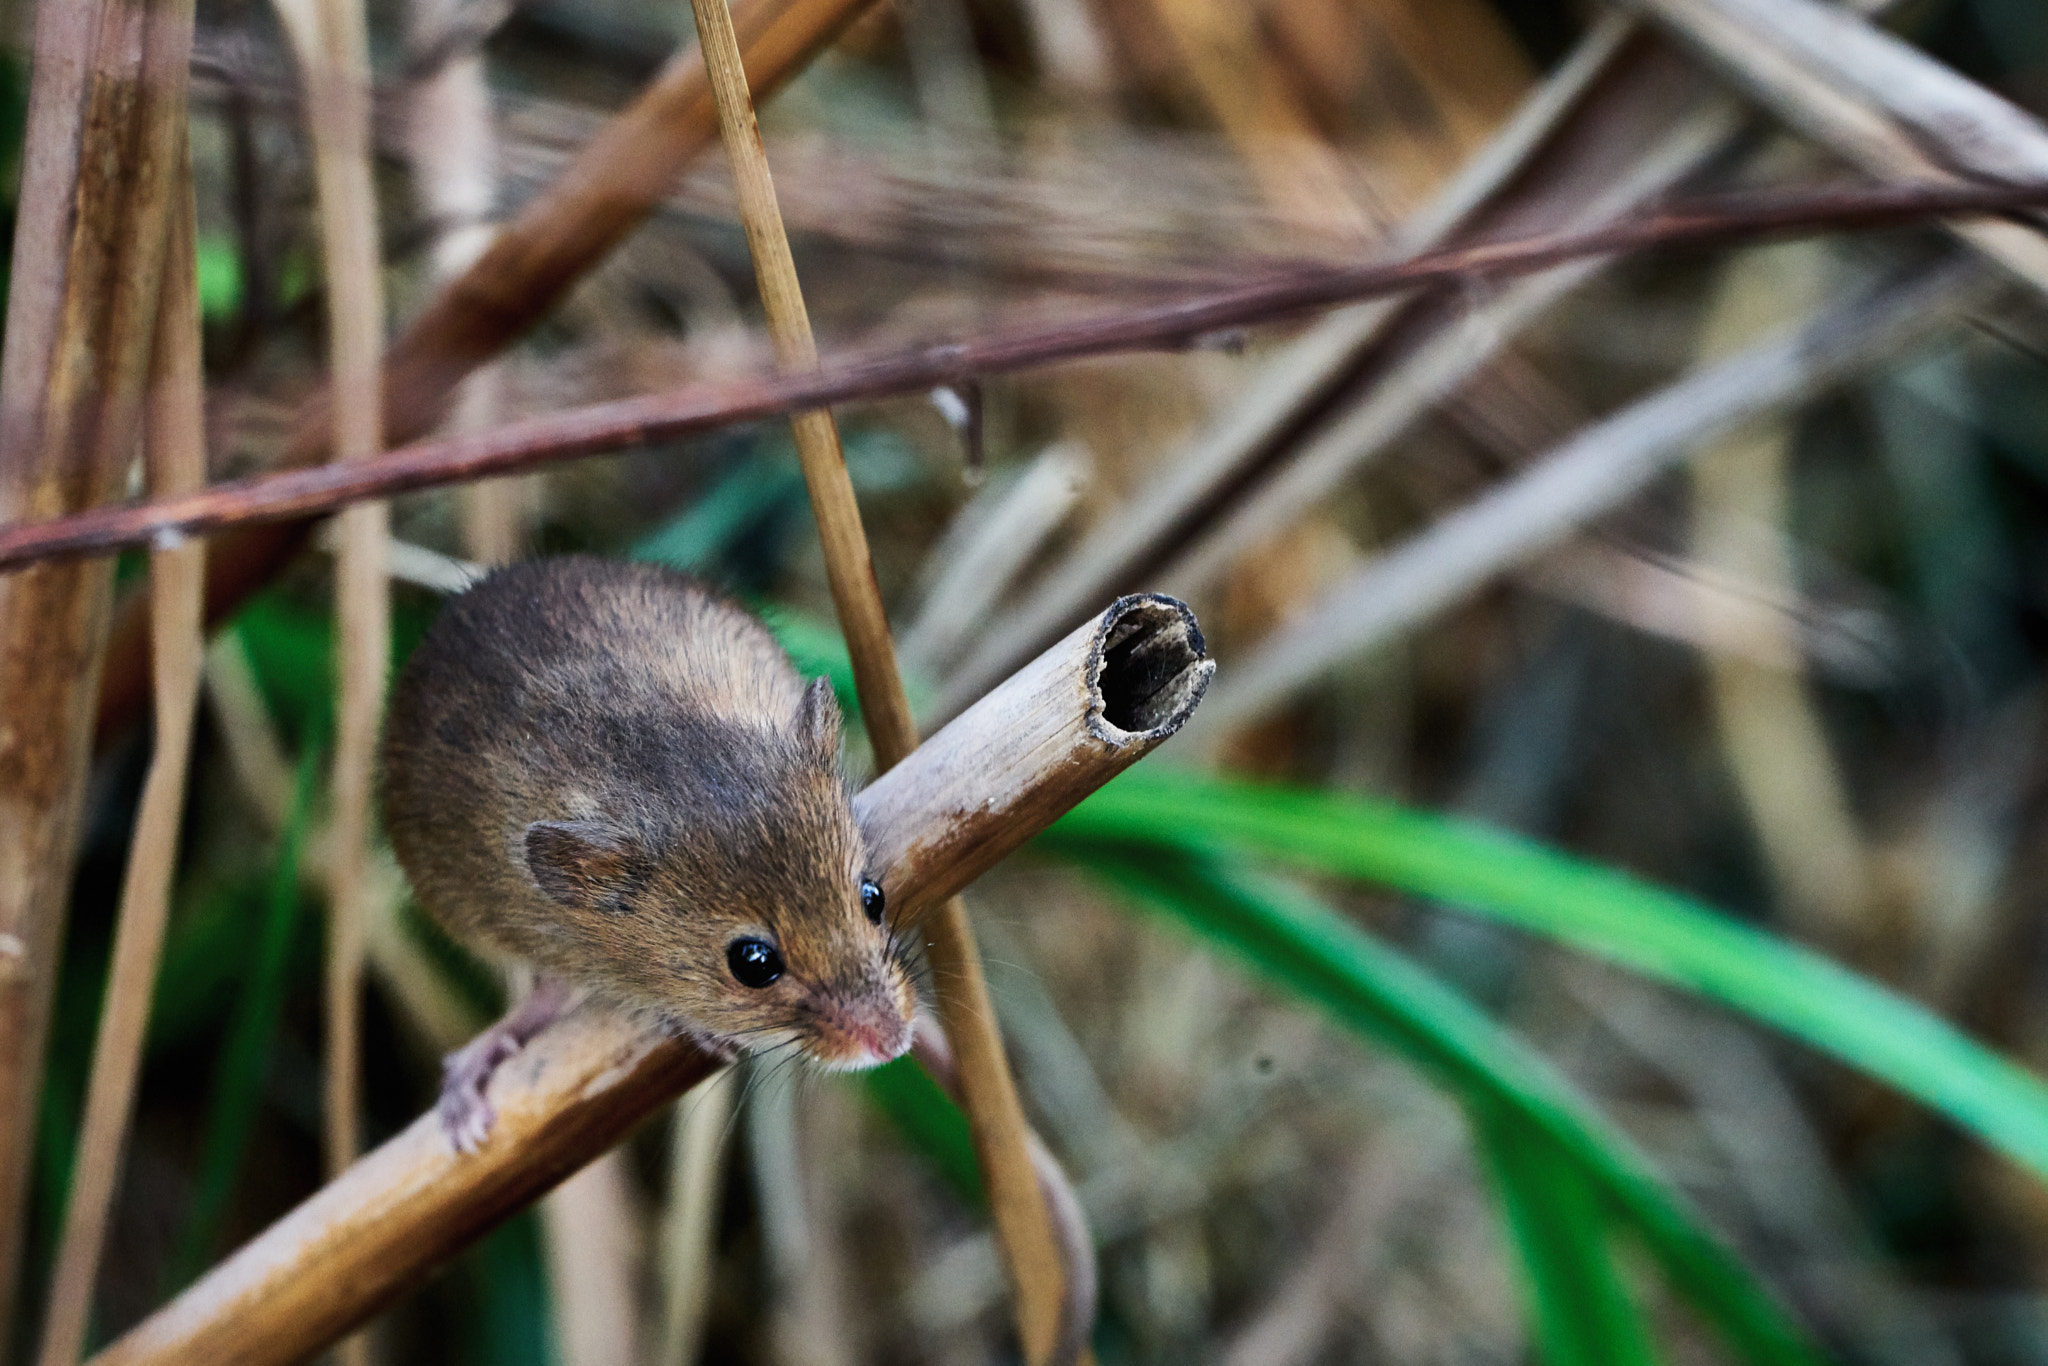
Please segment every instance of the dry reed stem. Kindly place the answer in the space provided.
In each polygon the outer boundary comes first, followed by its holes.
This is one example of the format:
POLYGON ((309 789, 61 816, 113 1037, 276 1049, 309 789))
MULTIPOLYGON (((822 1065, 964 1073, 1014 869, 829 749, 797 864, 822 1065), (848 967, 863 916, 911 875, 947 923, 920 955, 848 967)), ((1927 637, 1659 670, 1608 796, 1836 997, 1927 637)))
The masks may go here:
MULTIPOLYGON (((927 926, 927 951, 940 1015, 959 1050, 965 1105, 1004 1259, 1016 1293, 1020 1337, 1030 1366, 1046 1366, 1059 1336, 1063 1282, 1059 1245, 1032 1168, 1022 1107, 1001 1043, 964 903, 949 900, 927 926)), ((813 408, 791 418, 795 441, 824 554, 828 583, 851 659, 862 715, 881 771, 900 763, 919 741, 835 424, 828 410, 813 408)), ((691 0, 776 358, 785 371, 816 371, 818 356, 757 122, 739 44, 725 0, 691 0)))
MULTIPOLYGON (((831 404, 926 392, 935 386, 1094 356, 1174 346, 1224 327, 1264 322, 1447 281, 1479 282, 1547 271, 1569 262, 1659 247, 1702 246, 1891 227, 1923 220, 2048 203, 2048 187, 1970 187, 1930 191, 1910 187, 1749 197, 1655 214, 1583 231, 1546 233, 1474 247, 1448 249, 1389 264, 1327 269, 1053 325, 1024 327, 959 341, 848 359, 810 372, 688 386, 662 394, 574 409, 476 434, 444 438, 391 450, 371 460, 290 471, 214 485, 201 494, 0 526, 0 569, 140 545, 167 529, 190 535, 327 513, 356 502, 453 484, 722 429, 831 404)), ((1685 149, 1675 144, 1666 149, 1675 161, 1685 149)))
MULTIPOLYGON (((113 498, 130 466, 141 420, 168 230, 179 181, 192 10, 188 1, 89 4, 52 2, 39 9, 24 167, 0 379, 0 523, 59 515, 113 498)), ((47 1025, 69 892, 106 631, 112 565, 49 567, 0 583, 0 967, 0 1323, 11 1323, 47 1025)))
MULTIPOLYGON (((1809 0, 1627 0, 1633 7, 1649 14, 1791 124, 1879 178, 1964 183, 2011 180, 2048 174, 2048 130, 2029 115, 1857 16, 1877 5, 1828 5, 1809 0)), ((1955 224, 1956 234, 2036 290, 2048 291, 2048 241, 2036 228, 2003 221, 1955 224)))
MULTIPOLYGON (((482 54, 473 47, 436 64, 408 93, 406 116, 407 152, 422 205, 430 221, 444 225, 435 235, 429 254, 435 283, 446 284, 474 266, 496 236, 492 221, 498 207, 499 144, 482 54)), ((461 518, 465 554, 485 566, 509 563, 521 553, 527 489, 514 481, 482 481, 463 488, 461 518)), ((488 364, 467 377, 457 388, 449 425, 456 431, 480 430, 499 421, 501 372, 488 364)), ((414 0, 409 11, 410 43, 414 53, 431 57, 436 43, 462 23, 469 0, 414 0)))
POLYGON ((1322 138, 1287 73, 1266 52, 1257 11, 1234 0, 1148 0, 1151 7, 1208 108, 1260 186, 1263 197, 1294 218, 1340 238, 1369 241, 1377 225, 1358 202, 1344 172, 1344 164, 1322 138))
POLYGON ((664 1366, 689 1366, 699 1359, 711 1286, 717 1198, 724 1165, 722 1149, 732 1111, 735 1085, 731 1069, 713 1074, 676 1104, 670 1163, 670 1187, 661 1236, 662 1303, 657 1361, 664 1366))
MULTIPOLYGON (((361 988, 368 897, 374 757, 389 659, 389 602, 384 563, 389 511, 381 502, 350 507, 341 517, 335 588, 338 641, 336 750, 332 778, 330 882, 325 1011, 325 1160, 331 1176, 347 1170, 359 1148, 361 988)), ((383 308, 375 191, 372 175, 368 35, 361 0, 276 0, 301 70, 314 159, 329 313, 332 449, 336 461, 368 460, 382 448, 381 368, 383 308)))
MULTIPOLYGON (((187 542, 163 545, 151 553, 156 734, 123 884, 85 1105, 39 1354, 40 1366, 73 1366, 83 1346, 110 1211, 119 1180, 172 890, 204 646, 202 632, 204 545, 187 542)), ((160 495, 196 490, 206 482, 205 421, 192 194, 188 162, 174 208, 154 342, 146 427, 151 488, 160 495)))
MULTIPOLYGON (((722 1061, 654 1027, 585 1010, 549 1029, 496 1073, 489 1097, 499 1119, 489 1140, 476 1154, 456 1155, 431 1110, 94 1358, 95 1366, 271 1366, 310 1356, 363 1322, 501 1220, 619 1141, 637 1123, 709 1073, 722 1061)), ((853 806, 898 913, 910 926, 1174 733, 1197 706, 1212 671, 1191 614, 1170 599, 1123 599, 1042 656, 860 793, 853 806)))
MULTIPOLYGON (((1276 357, 1141 497, 1107 517, 1015 608, 994 618, 934 708, 941 717, 1009 670, 1102 595, 1146 581, 1237 511, 1270 521, 1280 499, 1256 497, 1262 479, 1293 464, 1312 440, 1337 474, 1369 456, 1454 374, 1473 372, 1506 334, 1495 311, 1520 301, 1495 301, 1481 308, 1466 337, 1442 338, 1475 310, 1472 299, 1420 297, 1344 310, 1328 318, 1276 357), (1349 403, 1351 432, 1329 435, 1329 417, 1349 403)), ((1405 249, 1426 250, 1598 222, 1587 205, 1613 199, 1617 182, 1636 182, 1644 198, 1665 189, 1738 125, 1739 109, 1628 21, 1612 15, 1598 24, 1483 149, 1395 236, 1405 249)), ((1226 551, 1232 543, 1208 537, 1212 546, 1226 551)))
POLYGON ((914 676, 933 676, 953 660, 963 642, 984 622, 1024 569, 1081 504, 1092 481, 1093 458, 1078 442, 1062 442, 1038 454, 1014 482, 986 488, 963 510, 925 562, 938 571, 921 590, 918 612, 901 634, 899 652, 914 676))
MULTIPOLYGON (((1783 653, 1795 661, 1794 669, 1770 668, 1745 658, 1712 653, 1703 660, 1722 749, 1789 923, 1802 936, 1854 962, 1876 926, 1870 858, 1821 717, 1800 670, 1795 619, 1772 614, 1783 653)), ((1694 552, 1707 571, 1749 573, 1778 601, 1798 593, 1789 547, 1792 421, 1782 418, 1720 442, 1690 463, 1694 552)), ((1827 263, 1820 252, 1809 246, 1750 255, 1731 263, 1703 322, 1698 355, 1703 364, 1723 358, 1774 324, 1782 325, 1815 308, 1827 263)))
MULTIPOLYGON (((522 336, 663 201, 679 171, 704 151, 716 135, 717 123, 701 63, 693 49, 678 56, 646 91, 589 142, 549 188, 502 228, 477 263, 441 291, 391 346, 384 362, 384 440, 414 441, 441 421, 448 398, 462 379, 522 336)), ((737 18, 757 92, 765 98, 833 40, 873 0, 755 0, 737 18)), ((213 548, 209 558, 208 621, 220 621, 296 554, 308 529, 304 522, 287 527, 253 528, 213 548)), ((147 689, 147 616, 130 605, 118 617, 108 646, 106 674, 99 705, 99 728, 111 734, 137 715, 147 689)), ((324 394, 303 407, 284 458, 289 464, 316 465, 328 454, 332 421, 324 394)))
POLYGON ((1670 466, 1738 427, 1799 400, 1952 323, 1958 310, 1989 293, 1988 283, 1976 268, 1952 261, 1833 305, 1804 326, 1683 379, 1586 429, 1506 484, 1496 487, 1339 584, 1290 624, 1264 641, 1204 712, 1203 739, 1212 743, 1232 729, 1262 718, 1331 668, 1372 649, 1468 596, 1495 574, 1533 556, 1623 502, 1670 466))

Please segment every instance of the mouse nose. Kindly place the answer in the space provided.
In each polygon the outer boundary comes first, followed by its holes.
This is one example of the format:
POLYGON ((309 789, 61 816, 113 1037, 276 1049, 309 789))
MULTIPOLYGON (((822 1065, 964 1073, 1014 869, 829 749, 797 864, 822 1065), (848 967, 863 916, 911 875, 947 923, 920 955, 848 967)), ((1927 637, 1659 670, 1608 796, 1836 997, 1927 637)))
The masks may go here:
POLYGON ((822 992, 814 1003, 817 1028, 811 1051, 818 1063, 832 1070, 864 1070, 892 1060, 908 1051, 913 1037, 914 999, 901 984, 890 984, 887 988, 856 993, 822 992))

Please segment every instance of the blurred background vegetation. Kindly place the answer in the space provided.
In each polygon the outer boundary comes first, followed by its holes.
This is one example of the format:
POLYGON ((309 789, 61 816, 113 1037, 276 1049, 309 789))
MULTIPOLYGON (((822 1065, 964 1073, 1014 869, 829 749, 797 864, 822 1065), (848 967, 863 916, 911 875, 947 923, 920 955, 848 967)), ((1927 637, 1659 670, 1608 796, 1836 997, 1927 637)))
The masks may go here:
MULTIPOLYGON (((1721 444, 1552 550, 1321 673, 1252 725, 1161 752, 986 880, 970 897, 1029 1111, 1080 1185, 1103 1263, 1103 1362, 2048 1361, 2048 630, 2048 374, 2037 307, 1977 312, 1721 444)), ((878 6, 763 113, 822 348, 928 339, 1130 299, 1274 258, 1370 253, 1476 154, 1599 17, 1563 0, 903 0, 878 6)), ((907 1063, 868 1077, 749 1075, 686 1121, 649 1124, 608 1166, 600 1227, 562 1213, 515 1218, 380 1322, 382 1360, 584 1366, 564 1302, 614 1304, 614 1348, 650 1362, 972 1362, 1014 1355, 961 1118, 907 1063)), ((136 1128, 101 1281, 95 1341, 129 1324, 318 1185, 322 780, 331 716, 329 561, 315 553, 243 610, 216 642, 136 1128)), ((1550 307, 1288 529, 1237 555, 1196 601, 1225 685, 1327 590, 1603 415, 1655 393, 1725 346, 1730 308, 1800 322, 1824 289, 1931 253, 1933 233, 1618 264, 1550 307)), ((986 385, 984 473, 932 404, 888 401, 841 414, 879 569, 919 695, 930 699, 1092 528, 1145 501, 1200 432, 1280 357, 1297 324, 1223 347, 1087 362, 986 385)), ((293 71, 271 10, 251 0, 202 0, 193 105, 215 478, 263 469, 321 368, 319 258, 293 71)), ((767 609, 804 665, 846 682, 803 488, 781 425, 566 466, 510 489, 522 550, 649 557, 693 571, 767 609)), ((766 366, 753 278, 716 155, 494 375, 501 420, 766 366)), ((650 0, 527 0, 491 11, 481 51, 496 132, 488 217, 514 212, 691 34, 687 5, 650 0)), ((109 736, 96 764, 42 1105, 28 1305, 52 1256, 146 740, 109 736)), ((394 893, 373 938, 365 1049, 369 1141, 408 1124, 433 1097, 439 1054, 497 1009, 501 989, 394 893)), ((448 221, 407 118, 413 14, 375 4, 387 287, 401 321, 429 295, 448 221)), ((1913 42, 2024 107, 2048 114, 2048 10, 2033 0, 1925 0, 1893 16, 1913 42)), ((395 650, 400 660, 476 551, 455 493, 399 502, 395 650)), ((1703 186, 1819 178, 1833 166, 1759 115, 1693 181, 1703 186)), ((0 145, 15 179, 26 80, 22 46, 0 68, 0 145)))

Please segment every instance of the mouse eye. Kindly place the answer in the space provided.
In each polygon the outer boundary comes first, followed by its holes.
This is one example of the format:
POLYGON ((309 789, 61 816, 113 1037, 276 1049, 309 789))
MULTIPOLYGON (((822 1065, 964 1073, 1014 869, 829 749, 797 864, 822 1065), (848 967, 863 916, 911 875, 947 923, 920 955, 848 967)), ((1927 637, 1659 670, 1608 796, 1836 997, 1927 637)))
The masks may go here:
POLYGON ((882 921, 885 909, 885 897, 882 887, 874 879, 862 879, 859 889, 862 907, 870 922, 879 925, 882 921))
POLYGON ((755 989, 765 988, 784 974, 784 964, 777 950, 766 941, 756 938, 745 938, 734 941, 728 948, 727 961, 733 976, 744 986, 755 989))

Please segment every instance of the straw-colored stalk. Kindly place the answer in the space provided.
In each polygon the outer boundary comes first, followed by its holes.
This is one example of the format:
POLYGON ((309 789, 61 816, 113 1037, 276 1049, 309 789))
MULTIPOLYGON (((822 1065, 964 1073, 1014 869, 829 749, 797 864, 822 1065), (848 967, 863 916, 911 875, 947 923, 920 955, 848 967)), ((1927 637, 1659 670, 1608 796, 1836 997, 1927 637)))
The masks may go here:
MULTIPOLYGON (((1064 1280, 1058 1243, 1031 1164, 1021 1103, 1005 1057, 964 906, 956 897, 930 922, 928 948, 940 1015, 959 1052, 966 1106, 1007 1270, 1017 1293, 1019 1326, 1027 1360, 1037 1366, 1048 1361, 1059 1338, 1064 1280)), ((794 437, 824 550, 828 582, 850 654, 863 715, 880 769, 897 764, 917 746, 917 737, 835 423, 827 410, 813 410, 793 418, 794 437)), ((777 359, 785 370, 815 370, 817 353, 726 0, 692 0, 700 42, 777 359)))
MULTIPOLYGON (((0 376, 0 522, 58 515, 110 500, 120 491, 138 441, 170 218, 179 180, 192 21, 189 1, 109 3, 51 3, 39 8, 28 126, 0 376)), ((14 1323, 13 1302, 49 1014, 80 819, 106 629, 112 565, 45 566, 0 580, 0 885, 0 1323, 14 1323)))
MULTIPOLYGON (((388 529, 388 505, 372 501, 341 513, 336 570, 336 611, 339 655, 336 748, 332 781, 332 823, 325 1023, 325 1158, 331 1175, 347 1171, 359 1148, 361 983, 370 878, 374 758, 389 662, 389 592, 384 563, 388 529)), ((381 359, 383 312, 375 193, 370 158, 370 79, 367 30, 361 0, 278 0, 278 10, 291 37, 305 85, 328 286, 333 455, 342 462, 374 457, 382 447, 381 359)), ((368 1349, 359 1340, 346 1355, 363 1361, 368 1349)))
MULTIPOLYGON (((204 647, 201 631, 204 543, 174 540, 156 549, 151 555, 156 732, 119 906, 113 950, 40 1352, 41 1366, 72 1366, 82 1350, 108 1219, 118 1183, 170 902, 204 647)), ((174 211, 154 346, 146 422, 150 485, 155 493, 189 492, 204 484, 206 470, 200 323, 196 286, 195 233, 189 170, 182 179, 182 205, 174 211)))
POLYGON ((713 1075, 677 1104, 673 1124, 670 1185, 661 1236, 662 1305, 657 1361, 664 1366, 689 1366, 698 1360, 709 1299, 717 1195, 724 1166, 722 1148, 733 1110, 734 1082, 731 1069, 713 1075))
MULTIPOLYGON (((585 1009, 541 1034, 494 1075, 488 1098, 499 1119, 488 1141, 475 1153, 456 1154, 432 1111, 363 1159, 96 1357, 96 1366, 278 1366, 309 1357, 365 1321, 504 1218, 619 1141, 638 1123, 715 1070, 721 1061, 659 1027, 585 1009)), ((1123 598, 1041 656, 855 797, 854 811, 902 923, 911 926, 1174 733, 1194 711, 1213 671, 1191 613, 1168 598, 1123 598)))
MULTIPOLYGON (((1799 663, 1796 620, 1771 613, 1766 629, 1775 629, 1791 668, 1771 668, 1727 653, 1702 658, 1722 749, 1789 922, 1806 937, 1852 958, 1875 928, 1871 862, 1838 765, 1799 663)), ((1715 444, 1691 464, 1694 550, 1707 574, 1747 574, 1775 599, 1794 598, 1798 587, 1789 549, 1792 423, 1782 417, 1715 444)), ((1702 327, 1699 352, 1705 362, 1723 358, 1774 325, 1791 324, 1820 305, 1817 283, 1827 275, 1825 256, 1811 244, 1743 256, 1730 264, 1702 327)))

